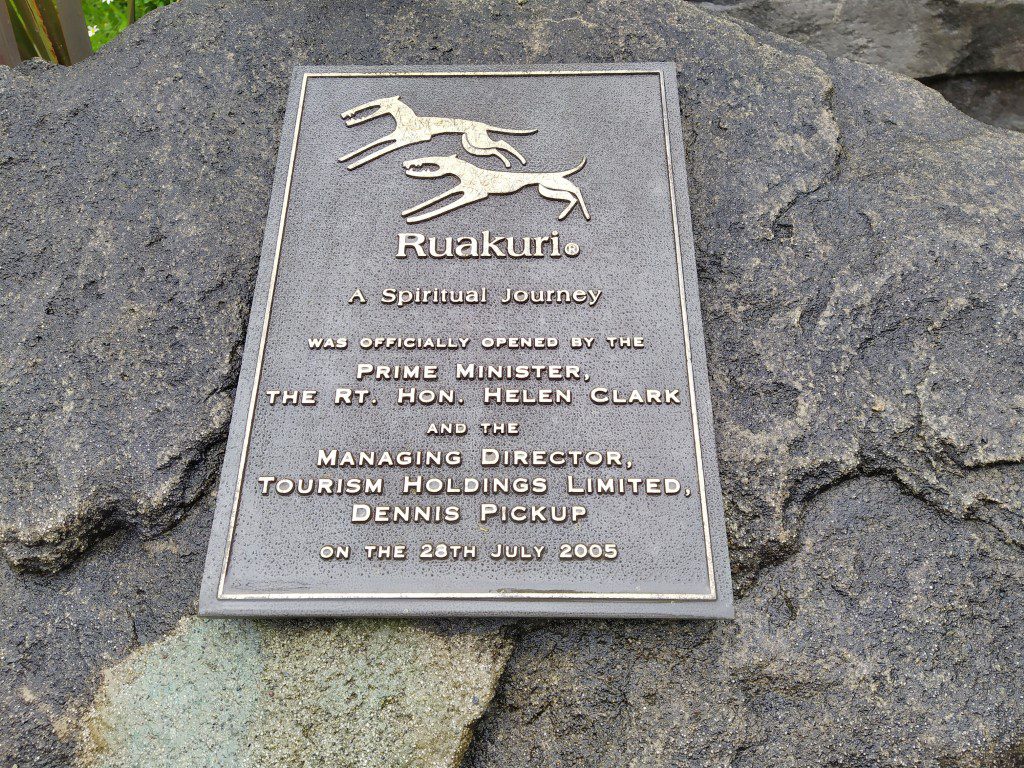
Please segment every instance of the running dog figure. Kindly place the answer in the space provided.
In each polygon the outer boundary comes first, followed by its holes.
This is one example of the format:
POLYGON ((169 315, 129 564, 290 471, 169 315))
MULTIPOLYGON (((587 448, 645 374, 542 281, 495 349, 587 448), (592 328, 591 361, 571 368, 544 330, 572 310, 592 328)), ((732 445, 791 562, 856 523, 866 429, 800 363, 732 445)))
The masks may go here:
POLYGON ((420 117, 396 96, 372 101, 349 110, 341 114, 347 126, 351 127, 389 114, 395 121, 396 127, 393 132, 363 147, 340 158, 340 162, 347 162, 378 146, 386 145, 348 165, 348 170, 354 170, 362 165, 403 147, 428 141, 435 135, 448 134, 461 134, 463 147, 470 153, 479 156, 497 156, 507 169, 512 165, 502 152, 508 152, 525 165, 526 159, 506 141, 492 138, 489 133, 513 135, 531 135, 537 130, 503 129, 475 121, 440 117, 420 117))
POLYGON ((580 189, 567 178, 580 171, 586 163, 586 157, 576 167, 566 171, 523 173, 491 170, 477 167, 453 155, 441 157, 424 157, 403 163, 407 175, 414 178, 437 178, 451 174, 459 179, 458 185, 444 193, 402 212, 408 223, 421 222, 484 199, 493 194, 501 195, 514 193, 526 187, 535 185, 542 197, 569 203, 557 218, 562 221, 578 204, 585 219, 589 221, 590 217, 580 189), (453 195, 458 195, 457 199, 443 206, 421 213, 420 212, 453 195))

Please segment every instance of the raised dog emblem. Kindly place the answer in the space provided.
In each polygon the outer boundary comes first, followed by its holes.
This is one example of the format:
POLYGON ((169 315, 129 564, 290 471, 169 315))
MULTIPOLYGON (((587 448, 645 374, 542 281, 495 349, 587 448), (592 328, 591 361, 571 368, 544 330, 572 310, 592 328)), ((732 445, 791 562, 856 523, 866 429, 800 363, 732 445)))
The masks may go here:
POLYGON ((530 186, 535 186, 542 197, 569 203, 557 217, 562 221, 578 204, 586 220, 590 221, 590 215, 579 188, 567 178, 580 171, 586 163, 586 157, 575 167, 569 170, 557 172, 513 172, 489 170, 472 165, 454 155, 439 157, 424 157, 407 161, 403 165, 408 176, 415 178, 437 178, 449 175, 457 177, 460 181, 456 186, 444 193, 402 212, 409 224, 428 220, 469 204, 483 200, 493 194, 500 195, 511 194, 530 186), (455 200, 436 208, 429 208, 454 195, 458 196, 455 200))
POLYGON ((461 134, 463 145, 467 152, 479 156, 495 156, 508 168, 512 166, 504 153, 512 155, 525 165, 526 159, 506 141, 494 138, 489 134, 526 135, 536 133, 536 129, 515 129, 501 128, 470 120, 440 117, 422 117, 417 115, 412 108, 402 102, 399 96, 371 101, 344 112, 341 116, 350 127, 387 115, 391 116, 396 124, 394 131, 340 158, 340 163, 359 158, 347 166, 350 171, 403 147, 428 141, 434 136, 444 134, 461 134))

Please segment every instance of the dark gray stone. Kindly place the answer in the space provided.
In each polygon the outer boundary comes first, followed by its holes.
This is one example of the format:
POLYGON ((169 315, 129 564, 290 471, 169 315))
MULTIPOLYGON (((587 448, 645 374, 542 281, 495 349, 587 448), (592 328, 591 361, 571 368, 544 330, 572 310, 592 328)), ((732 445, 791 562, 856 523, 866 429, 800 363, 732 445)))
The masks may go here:
POLYGON ((1 512, 8 559, 21 568, 65 568, 57 576, 3 574, 0 703, 6 763, 67 765, 74 735, 63 715, 86 706, 100 669, 167 630, 193 605, 198 575, 194 543, 205 537, 206 490, 216 474, 266 205, 288 74, 295 63, 677 60, 714 407, 734 576, 742 592, 736 624, 556 623, 526 626, 471 763, 599 765, 625 753, 651 764, 851 765, 1014 766, 1024 761, 1018 605, 1024 573, 1021 264, 1024 138, 963 117, 932 90, 871 67, 829 59, 798 44, 676 3, 220 3, 186 0, 148 16, 97 55, 67 71, 30 66, 0 73, 0 233, 3 321, 0 457, 9 489, 1 512), (166 548, 154 565, 146 549, 185 539, 183 555, 166 548))
POLYGON ((925 80, 965 113, 991 125, 1018 130, 1024 119, 1024 91, 1020 84, 1024 67, 1024 0, 956 0, 880 3, 869 0, 723 0, 719 2, 699 2, 695 4, 711 12, 724 14, 820 49, 831 56, 843 56, 925 80))
POLYGON ((201 577, 214 500, 207 495, 170 533, 145 542, 125 529, 101 541, 83 559, 55 575, 19 574, 5 567, 0 572, 0 765, 68 766, 73 763, 81 721, 105 666, 141 647, 155 642, 173 630, 182 614, 195 612, 196 587, 201 577))
POLYGON ((760 27, 815 47, 832 56, 848 57, 915 77, 975 73, 1024 71, 1024 2, 1020 0, 912 0, 908 2, 879 3, 872 0, 723 0, 716 2, 695 1, 701 8, 755 24, 760 27))
POLYGON ((940 93, 960 110, 980 121, 1011 130, 1024 131, 1024 74, 1005 73, 1001 74, 984 74, 929 78, 925 83, 940 93))
POLYGON ((607 623, 547 625, 525 633, 506 675, 502 692, 478 730, 467 768, 501 765, 618 768, 625 754, 635 766, 919 766, 1016 768, 1024 763, 1019 704, 1024 666, 1016 639, 1024 614, 1019 594, 1019 549, 978 534, 977 526, 939 513, 884 478, 860 478, 826 491, 807 506, 800 547, 788 560, 763 571, 747 598, 738 603, 736 624, 607 623))

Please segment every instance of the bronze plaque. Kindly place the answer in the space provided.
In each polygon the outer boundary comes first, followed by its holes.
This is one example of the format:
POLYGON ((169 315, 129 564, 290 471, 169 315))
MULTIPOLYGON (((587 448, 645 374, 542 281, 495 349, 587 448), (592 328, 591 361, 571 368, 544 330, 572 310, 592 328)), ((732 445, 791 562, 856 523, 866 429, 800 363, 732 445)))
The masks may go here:
POLYGON ((301 68, 292 85, 200 602, 203 615, 390 615, 731 617, 732 595, 697 289, 674 65, 593 65, 518 71, 468 68, 301 68))

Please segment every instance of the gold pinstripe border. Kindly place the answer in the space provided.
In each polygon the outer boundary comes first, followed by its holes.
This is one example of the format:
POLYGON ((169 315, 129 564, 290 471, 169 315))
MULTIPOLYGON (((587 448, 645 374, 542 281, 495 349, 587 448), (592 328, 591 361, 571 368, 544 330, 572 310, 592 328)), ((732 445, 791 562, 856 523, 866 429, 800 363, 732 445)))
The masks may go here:
POLYGON ((289 164, 254 379, 234 492, 228 533, 216 598, 223 600, 410 599, 424 600, 453 599, 490 600, 542 600, 685 601, 714 601, 717 595, 696 400, 680 241, 664 73, 660 70, 613 69, 607 70, 462 71, 406 72, 344 72, 304 73, 298 102, 289 164), (339 593, 225 593, 224 588, 230 560, 257 401, 282 247, 307 83, 310 78, 351 77, 495 77, 574 76, 610 75, 657 75, 659 79, 665 149, 684 340, 685 358, 697 473, 697 481, 702 517, 710 592, 691 594, 661 593, 602 593, 558 591, 501 591, 474 593, 444 593, 422 592, 393 593, 373 592, 339 593))

